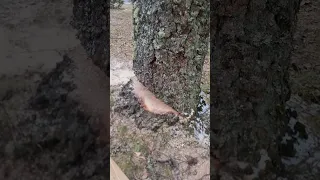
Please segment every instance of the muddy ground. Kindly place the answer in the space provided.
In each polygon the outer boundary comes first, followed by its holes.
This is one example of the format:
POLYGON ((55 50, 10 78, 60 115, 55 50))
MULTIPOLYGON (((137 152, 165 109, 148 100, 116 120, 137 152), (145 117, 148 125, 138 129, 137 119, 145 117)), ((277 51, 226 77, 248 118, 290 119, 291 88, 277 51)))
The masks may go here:
POLYGON ((16 180, 21 179, 31 180, 56 179, 106 179, 110 177, 105 163, 109 162, 108 149, 107 145, 98 140, 100 129, 100 117, 109 107, 108 99, 109 95, 108 87, 109 79, 86 58, 85 52, 76 38, 75 32, 69 24, 72 13, 72 1, 64 0, 49 1, 39 0, 23 0, 15 1, 3 0, 0 6, 0 37, 1 41, 0 56, 0 139, 0 179, 16 180))

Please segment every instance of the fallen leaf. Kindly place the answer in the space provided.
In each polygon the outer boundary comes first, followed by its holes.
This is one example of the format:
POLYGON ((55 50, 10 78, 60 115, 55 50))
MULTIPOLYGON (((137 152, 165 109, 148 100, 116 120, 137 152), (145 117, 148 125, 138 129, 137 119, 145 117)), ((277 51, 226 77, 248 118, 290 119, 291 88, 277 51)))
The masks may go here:
POLYGON ((138 158, 139 157, 141 156, 141 152, 135 152, 135 154, 138 158))

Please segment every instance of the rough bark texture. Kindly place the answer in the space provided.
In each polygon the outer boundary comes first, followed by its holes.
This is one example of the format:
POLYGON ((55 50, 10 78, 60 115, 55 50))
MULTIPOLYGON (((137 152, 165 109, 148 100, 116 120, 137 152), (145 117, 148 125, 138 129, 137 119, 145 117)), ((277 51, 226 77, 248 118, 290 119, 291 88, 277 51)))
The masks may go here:
MULTIPOLYGON (((212 4, 212 17, 211 65, 212 99, 211 141, 212 155, 222 161, 229 161, 233 158, 238 161, 246 162, 253 166, 257 167, 262 158, 261 152, 267 151, 267 155, 271 160, 267 165, 266 179, 272 179, 269 172, 274 170, 278 173, 281 168, 281 163, 279 155, 279 138, 282 133, 286 123, 285 112, 285 102, 290 98, 290 89, 288 83, 288 71, 292 46, 293 35, 296 22, 296 15, 299 8, 300 0, 264 0, 252 1, 248 0, 240 1, 220 1, 214 0, 212 4)), ((250 170, 243 174, 254 173, 250 170)))
POLYGON ((195 110, 199 99, 201 74, 205 57, 208 47, 209 25, 209 0, 200 0, 196 1, 190 0, 175 0, 171 1, 161 0, 142 0, 138 1, 133 1, 134 45, 133 69, 138 80, 160 99, 178 111, 190 113, 191 109, 195 110))
POLYGON ((97 0, 93 1, 81 0, 73 0, 74 7, 73 8, 73 19, 71 25, 78 31, 77 36, 81 42, 82 45, 85 49, 88 55, 93 61, 95 65, 96 65, 110 77, 110 59, 109 46, 110 42, 109 37, 110 32, 109 25, 109 2, 106 0, 97 0))
MULTIPOLYGON (((109 9, 109 2, 106 0, 96 0, 92 1, 82 0, 73 0, 73 19, 71 24, 77 31, 77 37, 86 51, 88 57, 92 59, 95 65, 96 65, 110 78, 110 58, 109 47, 110 43, 109 36, 110 32, 109 9)), ((100 139, 103 144, 109 144, 109 126, 108 122, 110 122, 109 118, 109 111, 106 111, 106 114, 100 122, 101 127, 100 134, 101 139, 100 139)), ((107 175, 109 171, 109 159, 104 159, 106 169, 107 175)))

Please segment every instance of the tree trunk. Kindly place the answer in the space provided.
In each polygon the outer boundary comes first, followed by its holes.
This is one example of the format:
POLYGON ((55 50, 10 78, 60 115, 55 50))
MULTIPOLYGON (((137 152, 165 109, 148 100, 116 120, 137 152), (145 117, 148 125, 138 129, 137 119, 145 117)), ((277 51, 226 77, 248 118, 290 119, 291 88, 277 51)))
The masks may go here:
MULTIPOLYGON (((109 78, 110 76, 110 47, 109 49, 110 42, 109 37, 110 31, 109 12, 109 2, 106 0, 96 0, 92 1, 84 0, 73 0, 73 18, 70 24, 77 30, 77 37, 80 41, 86 52, 89 58, 91 58, 94 64, 100 68, 109 78)), ((99 122, 100 128, 99 137, 99 141, 102 146, 110 146, 110 112, 108 107, 99 122)), ((106 169, 105 170, 108 175, 109 173, 109 156, 110 154, 106 152, 108 157, 105 165, 106 169)))
POLYGON ((249 164, 248 168, 244 166, 238 168, 248 171, 240 176, 251 174, 251 177, 259 176, 264 167, 258 165, 264 165, 263 161, 270 160, 267 164, 264 178, 271 179, 269 171, 279 172, 281 166, 279 142, 286 123, 285 108, 285 102, 290 98, 290 90, 288 82, 288 72, 294 32, 300 0, 295 0, 223 1, 214 0, 212 6, 212 23, 211 62, 212 84, 211 88, 213 105, 211 111, 213 119, 211 121, 211 144, 213 155, 217 161, 241 161, 249 164), (249 166, 258 168, 249 168, 249 166))
POLYGON ((88 57, 92 59, 95 65, 96 65, 110 78, 110 52, 109 43, 110 45, 109 35, 110 31, 109 30, 109 2, 106 0, 96 0, 92 1, 84 0, 73 0, 74 7, 73 8, 73 19, 71 24, 77 31, 77 37, 86 51, 88 57))
POLYGON ((161 0, 141 0, 139 1, 133 1, 134 47, 133 68, 138 80, 159 98, 179 112, 185 112, 190 113, 191 110, 196 110, 199 99, 201 77, 205 56, 208 50, 209 22, 209 0, 200 0, 196 1, 188 0, 175 0, 171 1, 161 0))

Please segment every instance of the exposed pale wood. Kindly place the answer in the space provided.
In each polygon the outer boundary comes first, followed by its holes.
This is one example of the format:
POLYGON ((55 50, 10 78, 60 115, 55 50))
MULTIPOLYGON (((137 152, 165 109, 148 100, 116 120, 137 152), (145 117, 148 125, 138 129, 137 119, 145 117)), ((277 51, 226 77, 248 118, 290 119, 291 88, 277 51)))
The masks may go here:
POLYGON ((123 172, 118 165, 114 162, 112 158, 110 158, 110 179, 113 180, 129 180, 128 178, 123 172))
POLYGON ((150 112, 157 114, 167 114, 172 113, 178 115, 180 115, 180 113, 175 110, 171 107, 166 104, 162 101, 155 97, 155 95, 151 92, 144 86, 138 81, 136 77, 132 77, 134 92, 135 95, 139 100, 144 109, 150 112))

